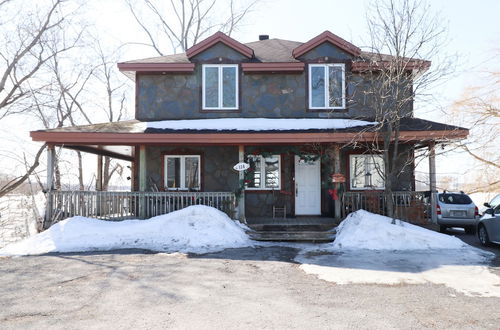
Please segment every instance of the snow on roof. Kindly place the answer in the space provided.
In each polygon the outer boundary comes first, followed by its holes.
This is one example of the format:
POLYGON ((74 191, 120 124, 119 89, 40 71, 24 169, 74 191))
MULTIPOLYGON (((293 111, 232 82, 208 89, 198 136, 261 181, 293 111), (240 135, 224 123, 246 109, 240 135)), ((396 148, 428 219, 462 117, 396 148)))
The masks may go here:
POLYGON ((185 130, 217 130, 221 131, 225 130, 248 131, 269 131, 276 130, 280 131, 293 130, 318 130, 343 129, 360 126, 374 125, 378 122, 373 122, 350 119, 315 119, 303 118, 299 119, 283 118, 278 119, 262 118, 221 118, 217 119, 205 119, 183 120, 169 120, 150 122, 145 123, 147 128, 154 129, 185 130))

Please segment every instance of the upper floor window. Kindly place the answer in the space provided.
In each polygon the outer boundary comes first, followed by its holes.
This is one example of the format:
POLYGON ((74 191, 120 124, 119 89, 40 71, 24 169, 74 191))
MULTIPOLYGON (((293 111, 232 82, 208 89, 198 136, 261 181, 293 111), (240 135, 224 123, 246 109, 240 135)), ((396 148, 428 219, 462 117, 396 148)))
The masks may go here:
POLYGON ((345 109, 345 64, 309 64, 309 109, 345 109))
POLYGON ((203 109, 212 110, 233 110, 238 109, 238 66, 233 64, 227 64, 223 65, 203 65, 203 88, 202 86, 203 109))
POLYGON ((200 155, 166 155, 164 165, 165 166, 164 171, 165 186, 167 189, 178 190, 199 190, 201 178, 200 171, 200 155))

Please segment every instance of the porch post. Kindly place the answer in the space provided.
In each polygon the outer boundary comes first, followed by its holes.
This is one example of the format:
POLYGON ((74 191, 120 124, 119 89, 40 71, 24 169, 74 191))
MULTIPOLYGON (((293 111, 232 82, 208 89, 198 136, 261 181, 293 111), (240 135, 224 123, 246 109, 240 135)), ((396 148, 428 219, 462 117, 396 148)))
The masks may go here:
MULTIPOLYGON (((340 196, 338 193, 340 187, 340 183, 334 183, 334 189, 336 189, 337 193, 338 199, 334 201, 335 213, 335 219, 340 221, 341 217, 341 207, 342 207, 341 203, 340 196)), ((334 173, 340 173, 340 145, 335 143, 334 148, 334 173)))
POLYGON ((97 158, 97 167, 96 186, 96 190, 98 191, 102 191, 103 185, 103 157, 102 155, 98 155, 97 158))
MULTIPOLYGON (((238 202, 238 216, 240 221, 244 223, 246 223, 245 210, 245 191, 243 190, 240 195, 238 202)), ((239 152, 239 162, 244 162, 244 148, 243 144, 238 146, 239 152)), ((240 185, 241 183, 244 179, 244 171, 239 171, 239 180, 238 184, 240 185)))
MULTIPOLYGON (((146 161, 146 145, 140 145, 139 148, 139 192, 145 192, 147 188, 146 180, 147 176, 146 161)), ((142 219, 146 218, 146 199, 143 195, 139 200, 139 217, 142 219)))
POLYGON ((47 174, 46 185, 47 197, 46 202, 45 223, 48 224, 52 220, 53 202, 52 190, 54 189, 54 174, 55 154, 55 150, 53 145, 47 145, 47 174))
POLYGON ((432 223, 437 223, 436 202, 437 204, 436 197, 436 192, 437 194, 436 185, 436 176, 435 153, 435 141, 429 143, 429 183, 430 191, 431 215, 431 219, 432 223))

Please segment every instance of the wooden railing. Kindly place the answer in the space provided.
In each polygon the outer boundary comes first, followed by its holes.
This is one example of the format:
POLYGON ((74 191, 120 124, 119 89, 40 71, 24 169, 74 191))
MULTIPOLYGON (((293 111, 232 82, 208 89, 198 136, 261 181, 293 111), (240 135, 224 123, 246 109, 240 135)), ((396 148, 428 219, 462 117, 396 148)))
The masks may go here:
POLYGON ((119 220, 140 218, 144 219, 178 210, 193 205, 205 205, 214 207, 226 213, 229 217, 234 218, 236 198, 233 192, 128 192, 78 191, 50 191, 47 196, 47 205, 46 216, 50 224, 72 216, 80 216, 96 218, 106 220, 119 220))
MULTIPOLYGON (((394 207, 394 217, 403 220, 413 223, 423 224, 429 222, 429 198, 427 192, 418 192, 401 191, 397 192, 392 192, 391 196, 394 207)), ((387 215, 387 195, 382 191, 365 191, 363 192, 345 192, 342 196, 342 217, 344 218, 350 213, 362 209, 376 214, 387 215)))

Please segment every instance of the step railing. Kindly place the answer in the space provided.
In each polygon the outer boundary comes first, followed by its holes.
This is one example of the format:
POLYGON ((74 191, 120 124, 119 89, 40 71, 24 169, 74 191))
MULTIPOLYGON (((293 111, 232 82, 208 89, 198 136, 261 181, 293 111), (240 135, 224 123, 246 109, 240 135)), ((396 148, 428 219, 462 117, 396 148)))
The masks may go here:
MULTIPOLYGON (((413 223, 422 224, 427 223, 430 219, 430 213, 429 192, 424 192, 399 191, 390 193, 394 207, 394 217, 403 220, 413 223)), ((362 209, 370 212, 387 216, 387 203, 388 197, 386 193, 382 191, 364 191, 362 192, 346 192, 342 194, 342 217, 344 218, 350 213, 362 209)))
POLYGON ((229 217, 234 218, 236 199, 234 192, 149 192, 85 191, 49 191, 47 195, 47 203, 46 216, 50 223, 54 223, 63 219, 74 216, 82 216, 114 221, 127 219, 148 218, 172 212, 193 205, 208 205, 226 213, 229 217))

